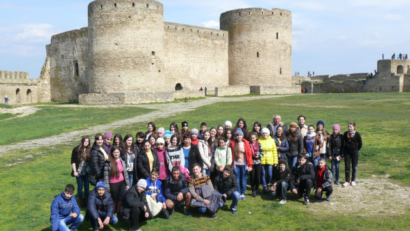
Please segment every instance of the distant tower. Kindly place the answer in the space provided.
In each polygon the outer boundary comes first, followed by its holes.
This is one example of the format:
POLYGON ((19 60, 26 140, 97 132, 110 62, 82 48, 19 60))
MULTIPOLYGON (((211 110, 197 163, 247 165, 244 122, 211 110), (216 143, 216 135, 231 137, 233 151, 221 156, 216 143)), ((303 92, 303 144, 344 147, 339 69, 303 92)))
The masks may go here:
POLYGON ((277 9, 270 10, 261 8, 251 8, 247 9, 239 9, 223 13, 220 18, 220 24, 221 30, 227 30, 229 34, 229 85, 270 85, 291 87, 292 58, 292 17, 291 12, 287 10, 277 9))
POLYGON ((147 0, 95 0, 89 4, 88 8, 89 54, 89 70, 88 74, 89 82, 89 93, 137 92, 142 92, 154 89, 162 90, 165 86, 165 78, 163 74, 164 36, 163 5, 157 1, 147 0))

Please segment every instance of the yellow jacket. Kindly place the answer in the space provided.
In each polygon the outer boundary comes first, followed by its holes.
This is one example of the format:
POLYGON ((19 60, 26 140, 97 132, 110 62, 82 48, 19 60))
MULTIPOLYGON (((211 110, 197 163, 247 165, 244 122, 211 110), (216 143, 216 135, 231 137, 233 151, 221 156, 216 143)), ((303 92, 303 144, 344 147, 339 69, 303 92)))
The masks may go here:
POLYGON ((261 144, 264 155, 261 159, 261 164, 264 165, 271 165, 278 164, 278 160, 277 149, 276 144, 274 138, 273 140, 270 136, 266 139, 262 137, 259 138, 259 143, 261 144))

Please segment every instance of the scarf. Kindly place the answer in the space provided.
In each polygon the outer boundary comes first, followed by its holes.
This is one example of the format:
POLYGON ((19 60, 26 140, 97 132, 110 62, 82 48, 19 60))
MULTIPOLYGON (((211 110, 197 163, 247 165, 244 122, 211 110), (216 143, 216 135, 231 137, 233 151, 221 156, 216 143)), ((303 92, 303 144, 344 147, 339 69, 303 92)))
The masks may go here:
POLYGON ((104 159, 106 162, 109 158, 109 157, 104 149, 101 147, 100 150, 103 154, 104 155, 104 159))
POLYGON ((308 132, 306 135, 308 140, 309 140, 315 137, 316 135, 316 133, 314 132, 310 134, 308 132))
POLYGON ((255 144, 250 143, 250 147, 251 147, 252 154, 256 156, 258 152, 259 148, 258 142, 255 142, 255 144))
POLYGON ((354 137, 356 132, 357 131, 352 131, 354 132, 348 132, 349 134, 348 138, 350 139, 354 137))

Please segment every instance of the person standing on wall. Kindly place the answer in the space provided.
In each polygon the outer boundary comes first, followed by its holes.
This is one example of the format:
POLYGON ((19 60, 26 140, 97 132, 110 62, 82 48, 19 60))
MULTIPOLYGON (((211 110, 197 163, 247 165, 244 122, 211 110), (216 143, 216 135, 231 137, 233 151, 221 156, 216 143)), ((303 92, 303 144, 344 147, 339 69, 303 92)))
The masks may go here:
POLYGON ((8 97, 9 96, 5 95, 5 105, 8 105, 8 97))
POLYGON ((382 60, 384 60, 384 54, 382 54, 382 60))

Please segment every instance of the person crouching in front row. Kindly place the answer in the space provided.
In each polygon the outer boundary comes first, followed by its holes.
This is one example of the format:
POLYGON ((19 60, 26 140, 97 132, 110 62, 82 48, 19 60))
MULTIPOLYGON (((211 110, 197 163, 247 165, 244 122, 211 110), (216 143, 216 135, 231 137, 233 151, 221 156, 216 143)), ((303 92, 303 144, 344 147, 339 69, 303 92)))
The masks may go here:
POLYGON ((315 177, 315 174, 313 165, 307 163, 307 156, 302 154, 298 158, 298 164, 293 167, 292 169, 292 173, 290 183, 290 188, 293 194, 299 194, 301 199, 303 198, 304 200, 304 204, 307 205, 309 204, 309 198, 313 185, 313 181, 315 177))
POLYGON ((215 180, 215 190, 222 194, 222 204, 221 202, 220 207, 221 209, 226 201, 227 200, 232 200, 231 209, 233 214, 237 214, 237 210, 236 208, 240 199, 240 194, 238 191, 238 185, 236 177, 233 173, 233 166, 229 165, 226 165, 223 170, 222 174, 218 175, 215 180))
POLYGON ((333 191, 333 175, 331 171, 326 164, 326 160, 324 158, 320 158, 318 162, 318 166, 315 169, 315 178, 314 185, 316 189, 315 195, 315 199, 322 200, 323 191, 326 191, 326 201, 330 201, 331 199, 330 197, 333 191))
POLYGON ((279 196, 280 198, 280 204, 285 204, 287 199, 286 195, 289 188, 289 183, 291 179, 291 169, 290 169, 286 167, 287 163, 286 160, 282 159, 279 162, 279 169, 276 170, 273 175, 271 183, 272 184, 271 191, 271 195, 274 196, 279 196))

